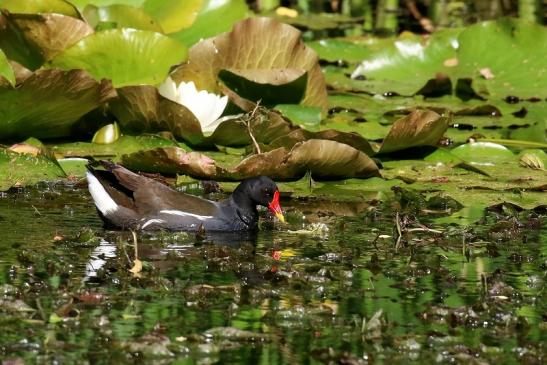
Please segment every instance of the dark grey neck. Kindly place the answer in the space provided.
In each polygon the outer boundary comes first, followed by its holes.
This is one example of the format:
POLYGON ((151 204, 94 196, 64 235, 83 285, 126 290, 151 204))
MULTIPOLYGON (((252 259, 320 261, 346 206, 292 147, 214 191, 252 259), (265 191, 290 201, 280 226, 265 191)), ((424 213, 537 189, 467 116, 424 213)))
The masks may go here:
POLYGON ((243 221, 245 225, 252 229, 256 228, 258 220, 258 212, 256 208, 256 204, 251 198, 247 187, 245 184, 241 184, 235 190, 230 198, 231 204, 235 208, 237 216, 243 221))

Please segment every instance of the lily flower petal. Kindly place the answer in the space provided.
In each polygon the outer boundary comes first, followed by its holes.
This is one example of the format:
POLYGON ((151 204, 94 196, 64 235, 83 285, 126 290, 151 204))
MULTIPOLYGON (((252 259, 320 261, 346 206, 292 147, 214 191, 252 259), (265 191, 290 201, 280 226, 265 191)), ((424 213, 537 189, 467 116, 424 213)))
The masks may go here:
POLYGON ((210 93, 205 90, 198 90, 193 82, 182 82, 177 86, 169 76, 163 84, 159 86, 158 90, 161 95, 171 100, 188 108, 195 116, 199 120, 203 133, 212 133, 218 126, 222 120, 218 121, 220 116, 224 111, 228 102, 228 96, 219 96, 213 93, 210 93))

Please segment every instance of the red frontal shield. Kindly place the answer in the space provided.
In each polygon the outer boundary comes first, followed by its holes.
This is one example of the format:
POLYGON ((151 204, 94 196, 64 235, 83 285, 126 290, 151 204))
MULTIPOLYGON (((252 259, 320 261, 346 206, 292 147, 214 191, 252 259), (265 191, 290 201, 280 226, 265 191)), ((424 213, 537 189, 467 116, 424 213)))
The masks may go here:
POLYGON ((280 193, 277 189, 274 194, 274 196, 268 207, 273 214, 282 222, 286 221, 285 220, 279 202, 280 193))

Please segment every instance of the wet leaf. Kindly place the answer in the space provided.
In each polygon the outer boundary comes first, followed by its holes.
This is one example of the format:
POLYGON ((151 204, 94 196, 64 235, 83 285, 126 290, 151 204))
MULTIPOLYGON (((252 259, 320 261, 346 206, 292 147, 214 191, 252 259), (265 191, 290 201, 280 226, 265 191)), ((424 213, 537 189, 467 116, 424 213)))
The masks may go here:
POLYGON ((217 168, 214 160, 199 152, 188 152, 178 147, 167 147, 165 148, 158 148, 150 150, 145 150, 122 156, 122 164, 127 167, 139 171, 157 172, 170 175, 182 173, 197 177, 206 178, 217 175, 217 168))
POLYGON ((61 14, 11 14, 3 11, 0 17, 0 45, 8 57, 28 68, 34 70, 80 40, 93 32, 92 28, 82 20, 61 14))
POLYGON ((417 110, 406 116, 396 121, 391 128, 388 134, 385 138, 378 153, 387 153, 412 147, 421 146, 435 146, 444 134, 448 126, 449 119, 438 114, 430 110, 417 110))
POLYGON ((171 66, 184 60, 187 52, 185 47, 161 34, 148 31, 131 29, 113 29, 98 32, 82 40, 53 59, 50 65, 64 69, 83 69, 87 71, 97 79, 107 78, 111 80, 115 87, 121 87, 131 85, 147 84, 156 85, 160 83, 166 78, 168 71, 171 66), (109 56, 105 57, 106 52, 109 56))
POLYGON ((244 0, 203 0, 202 5, 190 27, 169 35, 172 38, 189 47, 201 40, 231 30, 233 26, 236 22, 248 17, 252 14, 244 0), (222 18, 222 22, 217 20, 222 18))
POLYGON ((204 137, 199 122, 189 109, 160 95, 156 87, 145 85, 140 86, 127 86, 118 89, 118 98, 110 103, 110 107, 113 113, 116 117, 122 129, 140 133, 145 132, 170 131, 175 137, 184 139, 192 144, 198 144, 204 140, 204 137))
POLYGON ((266 175, 275 179, 286 180, 298 179, 303 176, 309 171, 317 179, 334 179, 348 177, 355 177, 364 178, 379 175, 378 167, 367 155, 345 144, 327 140, 309 140, 305 142, 298 143, 290 150, 280 148, 264 153, 253 155, 245 159, 235 166, 227 167, 216 165, 215 161, 203 155, 194 152, 188 153, 180 149, 158 149, 122 156, 122 163, 129 168, 144 171, 151 171, 163 173, 172 173, 186 174, 199 178, 208 178, 234 180, 239 180, 258 175, 266 175))
POLYGON ((99 7, 91 5, 86 6, 83 12, 83 14, 87 22, 96 29, 105 23, 114 24, 114 28, 131 28, 156 32, 161 33, 163 32, 161 26, 148 14, 143 9, 132 6, 120 4, 114 4, 114 5, 99 7))
POLYGON ((36 72, 29 77, 20 85, 15 88, 9 86, 0 88, 0 139, 7 139, 24 138, 31 136, 42 138, 64 137, 71 135, 74 124, 84 115, 115 96, 115 92, 109 82, 98 83, 85 72, 80 70, 65 71, 57 70, 42 70, 36 72))
MULTIPOLYGON (((219 93, 218 78, 218 73, 223 69, 253 72, 260 70, 289 69, 303 70, 308 72, 308 81, 305 96, 301 104, 312 106, 319 106, 325 110, 327 105, 326 92, 323 75, 317 62, 317 56, 314 51, 304 45, 300 38, 300 32, 292 27, 267 18, 251 18, 237 23, 232 32, 219 35, 200 42, 190 49, 188 62, 180 66, 172 76, 177 81, 194 81, 199 89, 203 89, 213 92, 219 93)), ((261 82, 275 83, 275 73, 261 82)))

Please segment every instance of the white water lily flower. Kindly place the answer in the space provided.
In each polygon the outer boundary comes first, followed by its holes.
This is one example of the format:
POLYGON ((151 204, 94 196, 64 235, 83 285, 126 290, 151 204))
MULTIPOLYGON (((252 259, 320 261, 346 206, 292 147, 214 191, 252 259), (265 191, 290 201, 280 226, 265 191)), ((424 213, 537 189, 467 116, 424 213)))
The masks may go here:
POLYGON ((203 133, 212 133, 225 118, 219 118, 226 107, 228 100, 228 96, 221 96, 202 90, 198 91, 193 81, 187 82, 182 82, 177 86, 170 76, 158 88, 159 92, 162 96, 186 107, 193 113, 200 123, 203 133))

